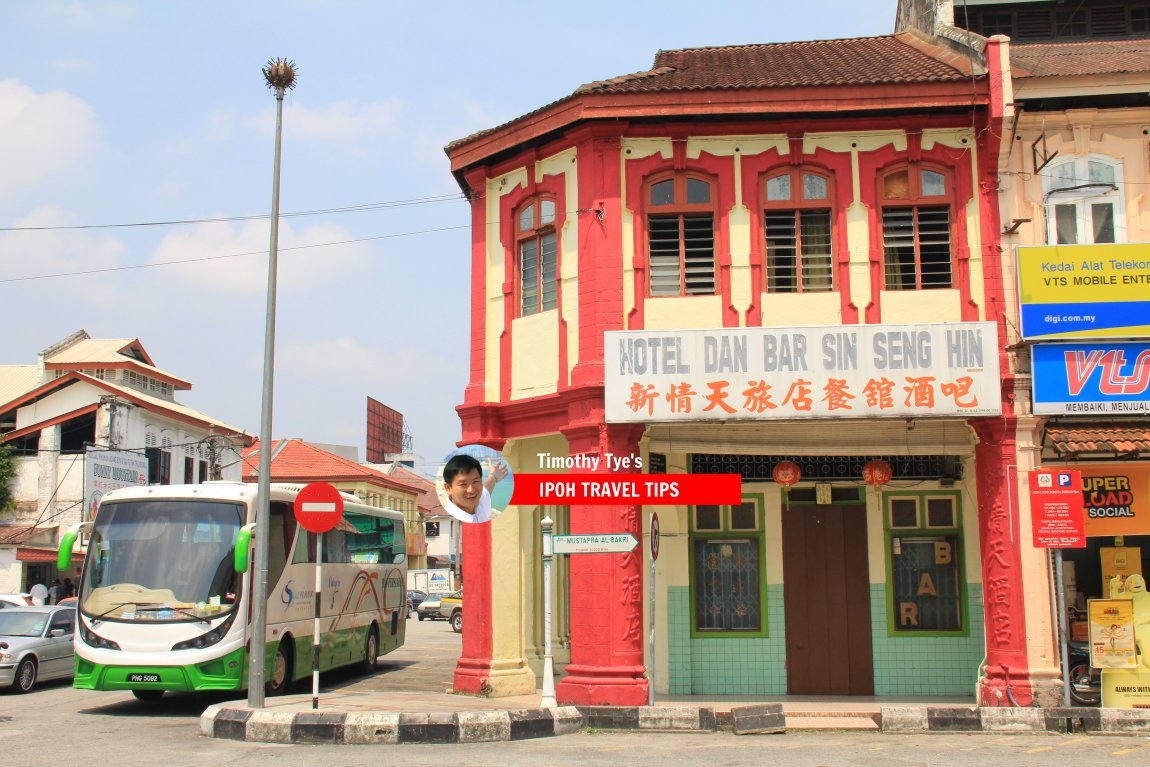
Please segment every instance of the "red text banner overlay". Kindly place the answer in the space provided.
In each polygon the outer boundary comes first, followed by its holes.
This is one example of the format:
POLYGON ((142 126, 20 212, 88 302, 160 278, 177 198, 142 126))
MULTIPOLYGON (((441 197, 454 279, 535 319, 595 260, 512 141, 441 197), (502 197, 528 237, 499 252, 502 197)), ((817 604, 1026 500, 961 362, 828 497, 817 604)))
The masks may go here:
POLYGON ((742 502, 741 475, 737 474, 531 474, 517 473, 511 504, 520 505, 615 505, 619 504, 652 505, 737 504, 742 502))

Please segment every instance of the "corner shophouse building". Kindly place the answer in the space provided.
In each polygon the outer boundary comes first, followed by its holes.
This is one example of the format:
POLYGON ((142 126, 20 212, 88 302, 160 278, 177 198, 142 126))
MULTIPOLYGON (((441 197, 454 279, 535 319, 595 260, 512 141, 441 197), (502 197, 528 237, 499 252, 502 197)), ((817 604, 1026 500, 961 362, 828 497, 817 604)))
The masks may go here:
MULTIPOLYGON (((873 38, 659 52, 652 70, 583 86, 576 93, 503 126, 456 141, 447 148, 457 180, 472 199, 472 371, 461 412, 464 440, 501 449, 517 472, 548 471, 547 456, 586 456, 608 472, 607 456, 640 458, 645 472, 741 473, 741 505, 663 507, 655 603, 656 666, 648 672, 645 545, 633 554, 558 557, 555 640, 560 704, 645 703, 651 678, 660 694, 969 695, 977 689, 986 706, 1033 700, 1014 494, 1005 479, 1013 454, 1013 376, 1002 361, 1004 329, 995 323, 1002 298, 994 169, 1001 123, 997 40, 968 60, 906 33, 873 38), (884 460, 894 476, 884 487, 864 484, 863 467, 884 460), (803 478, 787 490, 773 480, 774 469, 790 460, 803 478)), ((630 532, 647 542, 647 508, 624 505, 512 507, 489 525, 467 526, 463 541, 468 566, 463 653, 454 676, 456 690, 505 696, 535 689, 543 643, 539 521, 549 514, 559 533, 630 532)))

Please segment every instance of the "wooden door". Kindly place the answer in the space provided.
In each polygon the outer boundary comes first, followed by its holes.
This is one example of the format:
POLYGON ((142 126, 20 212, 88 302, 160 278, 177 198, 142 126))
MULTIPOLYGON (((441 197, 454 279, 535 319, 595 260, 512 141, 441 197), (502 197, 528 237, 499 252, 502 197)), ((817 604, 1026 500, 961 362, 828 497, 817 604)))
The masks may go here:
POLYGON ((783 550, 788 694, 873 696, 873 676, 869 581, 865 506, 817 505, 793 507, 783 510, 783 550))

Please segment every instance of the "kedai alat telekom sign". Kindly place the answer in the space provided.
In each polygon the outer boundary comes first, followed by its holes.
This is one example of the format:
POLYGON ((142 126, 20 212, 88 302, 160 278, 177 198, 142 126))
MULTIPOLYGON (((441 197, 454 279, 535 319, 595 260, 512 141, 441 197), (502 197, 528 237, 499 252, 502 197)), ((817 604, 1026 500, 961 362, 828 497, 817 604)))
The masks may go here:
POLYGON ((1022 338, 1027 339, 1090 338, 1117 338, 1150 335, 1150 244, 1107 244, 1103 245, 1019 247, 1018 252, 1018 271, 1022 338))
POLYGON ((1034 414, 1103 414, 1107 415, 1150 414, 1150 342, 1104 342, 1100 343, 1077 343, 1037 344, 1032 347, 1033 408, 1034 414))
POLYGON ((606 332, 604 349, 606 416, 608 422, 715 421, 744 420, 998 415, 1001 411, 997 329, 992 321, 930 324, 661 330, 606 332))

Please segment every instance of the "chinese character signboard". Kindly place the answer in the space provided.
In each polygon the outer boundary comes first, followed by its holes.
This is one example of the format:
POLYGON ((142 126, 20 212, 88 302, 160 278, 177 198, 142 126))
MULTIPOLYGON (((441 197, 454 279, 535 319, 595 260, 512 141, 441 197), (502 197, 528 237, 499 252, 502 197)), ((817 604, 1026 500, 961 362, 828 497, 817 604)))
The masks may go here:
POLYGON ((104 449, 88 445, 85 452, 84 471, 84 487, 85 507, 82 519, 89 520, 94 518, 98 504, 103 495, 118 488, 144 485, 148 483, 148 461, 144 453, 104 449))
POLYGON ((1036 548, 1086 548, 1086 538, 1084 530, 1084 503, 1081 474, 1073 470, 1034 470, 1029 477, 1032 520, 1033 543, 1036 548))
POLYGON ((937 324, 627 331, 605 333, 606 421, 633 422, 949 416, 984 416, 1001 414, 997 327, 992 321, 937 324))
POLYGON ((1083 492, 1086 513, 1085 530, 1088 537, 1136 535, 1150 534, 1150 466, 1130 462, 1122 464, 1079 464, 1078 468, 1082 476, 1083 492))
POLYGON ((1150 342, 1112 343, 1037 344, 1032 347, 1033 395, 1033 410, 1035 414, 1150 414, 1150 342))
POLYGON ((1150 249, 1150 244, 1110 244, 1106 245, 1019 247, 1018 264, 1022 335, 1025 339, 1133 337, 1150 335, 1150 249))

